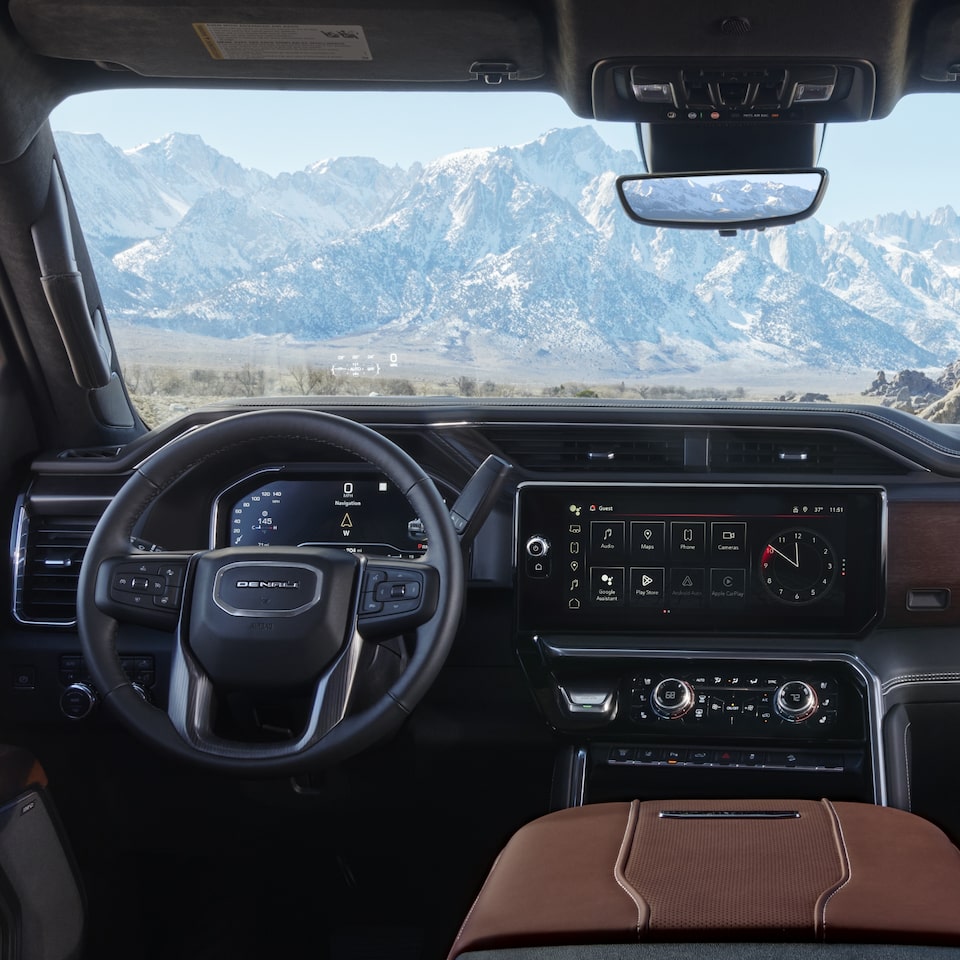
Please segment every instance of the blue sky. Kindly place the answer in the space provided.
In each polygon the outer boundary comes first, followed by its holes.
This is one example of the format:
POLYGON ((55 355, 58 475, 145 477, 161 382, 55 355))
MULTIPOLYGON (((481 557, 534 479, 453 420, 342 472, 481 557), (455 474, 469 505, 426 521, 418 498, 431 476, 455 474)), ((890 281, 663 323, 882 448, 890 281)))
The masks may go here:
MULTIPOLYGON (((364 155, 404 166, 467 147, 522 143, 553 127, 590 123, 573 115, 560 98, 545 94, 492 93, 367 95, 369 94, 163 91, 119 91, 75 97, 56 109, 51 120, 55 129, 101 133, 108 141, 126 149, 175 131, 200 134, 207 143, 246 166, 272 173, 298 170, 319 159, 340 155, 364 155)), ((827 223, 904 210, 926 214, 948 203, 960 212, 960 177, 956 173, 960 144, 960 95, 907 97, 887 120, 863 124, 837 124, 828 128, 821 163, 830 170, 831 183, 818 217, 827 223)), ((636 150, 635 130, 630 124, 593 124, 613 147, 636 150)))

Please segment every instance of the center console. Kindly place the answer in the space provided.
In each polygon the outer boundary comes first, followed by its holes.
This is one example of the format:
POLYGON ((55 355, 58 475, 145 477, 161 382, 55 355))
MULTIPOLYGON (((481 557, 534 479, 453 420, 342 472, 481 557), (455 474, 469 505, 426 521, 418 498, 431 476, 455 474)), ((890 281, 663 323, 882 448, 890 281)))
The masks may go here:
POLYGON ((805 638, 856 638, 876 620, 882 609, 884 498, 879 488, 531 483, 519 487, 516 517, 517 626, 520 657, 543 715, 571 743, 569 778, 574 801, 659 796, 830 796, 835 799, 880 800, 875 679, 853 655, 805 652, 805 638))

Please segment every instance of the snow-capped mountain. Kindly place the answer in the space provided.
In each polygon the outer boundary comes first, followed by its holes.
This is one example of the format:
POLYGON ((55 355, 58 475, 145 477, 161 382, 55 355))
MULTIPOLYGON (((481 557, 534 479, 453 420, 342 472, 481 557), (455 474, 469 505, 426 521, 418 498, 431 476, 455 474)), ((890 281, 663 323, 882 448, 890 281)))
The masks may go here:
POLYGON ((960 217, 947 207, 927 218, 891 215, 833 229, 813 221, 728 239, 707 231, 655 230, 633 224, 619 208, 614 189, 615 174, 639 170, 636 156, 609 148, 591 128, 554 130, 522 146, 466 150, 405 171, 363 158, 330 159, 278 178, 243 168, 192 136, 174 135, 124 152, 95 135, 58 134, 62 160, 92 251, 104 300, 113 319, 221 337, 284 333, 310 342, 363 333, 370 342, 401 342, 449 360, 586 365, 611 376, 700 369, 713 362, 894 368, 943 364, 960 356, 960 217))

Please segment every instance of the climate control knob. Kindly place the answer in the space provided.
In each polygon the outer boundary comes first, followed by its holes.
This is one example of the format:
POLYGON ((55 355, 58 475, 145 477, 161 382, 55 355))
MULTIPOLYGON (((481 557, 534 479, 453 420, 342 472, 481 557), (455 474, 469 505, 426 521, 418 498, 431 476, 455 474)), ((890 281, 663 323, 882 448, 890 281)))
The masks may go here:
POLYGON ((789 722, 801 722, 812 716, 817 710, 819 704, 816 693, 812 686, 804 681, 794 680, 785 682, 776 691, 774 706, 777 713, 781 718, 789 722))
POLYGON ((665 719, 680 719, 691 709, 694 703, 694 691, 692 686, 685 680, 674 678, 666 678, 657 683, 651 694, 651 705, 656 714, 665 719))

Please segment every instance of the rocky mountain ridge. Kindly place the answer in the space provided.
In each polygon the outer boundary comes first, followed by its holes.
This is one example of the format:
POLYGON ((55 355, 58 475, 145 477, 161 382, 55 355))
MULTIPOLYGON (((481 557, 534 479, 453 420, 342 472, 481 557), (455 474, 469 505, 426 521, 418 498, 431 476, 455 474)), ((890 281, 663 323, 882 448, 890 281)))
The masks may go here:
POLYGON ((614 197, 615 174, 640 169, 636 156, 609 148, 590 127, 551 131, 521 146, 462 151, 404 171, 367 158, 336 158, 278 178, 239 166, 195 137, 178 134, 122 152, 96 135, 57 134, 62 159, 89 243, 111 321, 231 338, 262 334, 313 342, 348 336, 374 346, 401 343, 446 363, 495 366, 504 362, 607 378, 702 370, 721 362, 775 369, 805 364, 829 368, 902 369, 945 364, 960 355, 960 218, 948 206, 930 216, 882 215, 867 223, 832 228, 815 221, 726 239, 710 232, 653 230, 629 222, 614 197))

